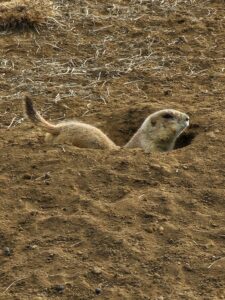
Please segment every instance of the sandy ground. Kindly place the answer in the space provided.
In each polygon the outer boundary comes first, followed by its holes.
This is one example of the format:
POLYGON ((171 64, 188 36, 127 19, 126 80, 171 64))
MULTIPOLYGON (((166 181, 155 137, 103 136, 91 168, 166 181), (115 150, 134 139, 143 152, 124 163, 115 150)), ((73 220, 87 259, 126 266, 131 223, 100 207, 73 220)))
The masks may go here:
POLYGON ((225 218, 224 205, 225 163, 224 142, 225 42, 225 12, 224 1, 115 1, 111 4, 104 1, 73 1, 66 0, 54 2, 59 15, 40 28, 30 29, 2 29, 0 33, 0 144, 1 148, 0 163, 0 266, 0 300, 91 299, 184 300, 195 299, 214 300, 225 299, 225 218), (80 149, 67 145, 50 146, 44 143, 44 133, 35 127, 23 115, 22 94, 27 91, 32 94, 37 107, 45 117, 54 122, 66 119, 76 118, 97 126, 109 135, 117 144, 122 145, 127 141, 148 114, 162 108, 173 108, 189 113, 191 120, 191 126, 177 143, 176 150, 163 154, 145 154, 140 150, 103 151, 99 150, 80 149))

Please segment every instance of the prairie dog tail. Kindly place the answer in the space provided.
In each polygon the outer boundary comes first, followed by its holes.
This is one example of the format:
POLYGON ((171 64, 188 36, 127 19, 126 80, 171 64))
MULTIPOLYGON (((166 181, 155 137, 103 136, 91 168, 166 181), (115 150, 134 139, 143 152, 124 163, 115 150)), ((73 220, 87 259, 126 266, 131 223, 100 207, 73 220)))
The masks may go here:
POLYGON ((36 110, 33 105, 33 103, 30 97, 26 95, 24 99, 25 107, 25 112, 26 114, 32 122, 38 126, 42 127, 44 130, 50 133, 55 135, 59 134, 59 128, 58 128, 53 124, 50 123, 43 118, 36 110))

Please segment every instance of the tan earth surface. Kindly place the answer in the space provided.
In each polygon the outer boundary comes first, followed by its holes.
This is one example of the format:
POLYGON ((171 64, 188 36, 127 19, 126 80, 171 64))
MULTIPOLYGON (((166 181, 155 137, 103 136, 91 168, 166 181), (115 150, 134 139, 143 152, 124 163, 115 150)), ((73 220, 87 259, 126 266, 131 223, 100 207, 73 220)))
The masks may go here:
POLYGON ((170 300, 195 299, 214 300, 225 299, 225 211, 224 207, 225 163, 224 143, 225 105, 224 99, 225 87, 225 1, 145 1, 129 0, 108 2, 103 0, 77 1, 62 0, 53 2, 58 15, 49 18, 43 26, 32 28, 1 28, 0 35, 0 204, 0 299, 37 300, 55 299, 170 300), (177 143, 177 150, 163 154, 145 154, 140 150, 107 151, 80 149, 67 145, 51 146, 44 143, 43 132, 32 125, 23 115, 22 96, 25 91, 32 95, 37 107, 47 119, 56 122, 66 119, 76 118, 99 127, 118 144, 123 146, 148 114, 162 108, 173 108, 188 113, 191 119, 191 126, 177 143))

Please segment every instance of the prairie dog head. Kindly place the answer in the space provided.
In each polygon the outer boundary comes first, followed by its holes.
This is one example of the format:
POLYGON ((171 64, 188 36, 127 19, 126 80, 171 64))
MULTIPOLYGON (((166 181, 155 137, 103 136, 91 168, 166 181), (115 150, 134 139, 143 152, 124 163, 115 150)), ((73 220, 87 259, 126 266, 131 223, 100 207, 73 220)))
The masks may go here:
POLYGON ((186 114, 176 110, 170 109, 165 109, 157 112, 149 116, 146 120, 146 122, 149 117, 148 123, 149 127, 149 130, 151 127, 151 130, 155 128, 170 128, 178 133, 179 133, 189 126, 189 116, 186 114))
POLYGON ((189 125, 189 116, 186 114, 176 110, 172 109, 164 109, 150 115, 144 122, 141 127, 142 132, 147 136, 151 136, 154 141, 155 147, 160 151, 167 151, 173 149, 175 142, 177 138, 189 125))

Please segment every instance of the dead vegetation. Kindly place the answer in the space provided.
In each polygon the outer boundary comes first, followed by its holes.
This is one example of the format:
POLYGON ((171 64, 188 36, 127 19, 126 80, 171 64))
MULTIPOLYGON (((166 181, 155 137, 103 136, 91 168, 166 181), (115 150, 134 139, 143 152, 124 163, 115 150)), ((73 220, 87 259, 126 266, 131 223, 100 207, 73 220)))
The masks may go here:
POLYGON ((0 161, 1 171, 0 178, 1 198, 0 223, 1 299, 94 299, 96 291, 101 291, 100 299, 164 300, 199 299, 210 300, 225 299, 224 288, 225 277, 224 268, 224 227, 224 137, 223 130, 225 121, 224 50, 224 0, 179 1, 115 0, 111 3, 104 0, 55 0, 54 4, 60 16, 47 18, 40 30, 2 30, 0 42, 0 161), (24 91, 31 93, 37 106, 43 115, 53 121, 76 118, 99 127, 121 146, 138 127, 146 116, 158 109, 169 107, 187 112, 191 118, 191 125, 184 140, 179 140, 178 149, 164 155, 146 155, 139 150, 129 151, 121 150, 118 154, 101 151, 82 150, 72 147, 50 147, 43 142, 43 135, 24 119, 20 100, 24 91))
POLYGON ((12 27, 14 28, 19 26, 20 27, 40 25, 44 23, 50 17, 54 17, 54 10, 52 1, 38 0, 13 0, 9 1, 0 1, 0 28, 7 28, 12 27))

